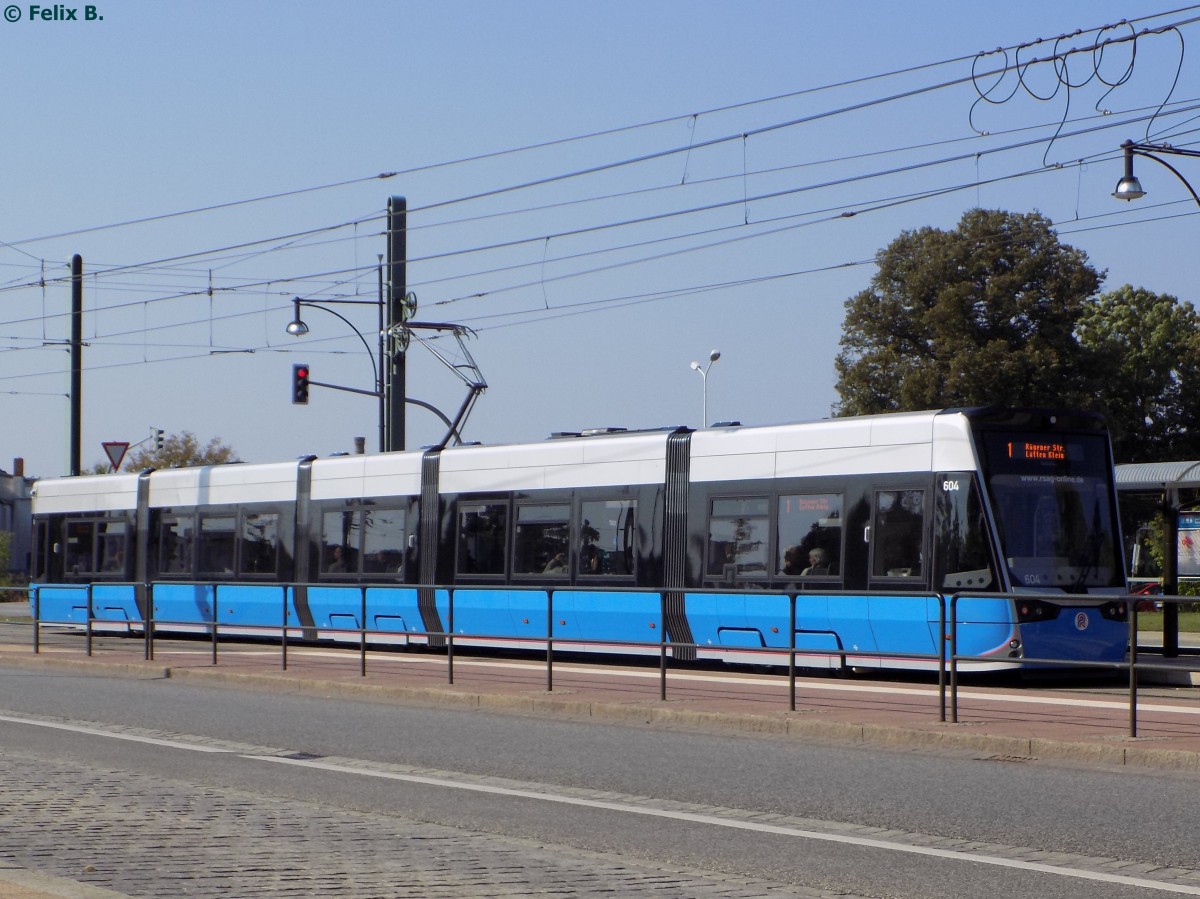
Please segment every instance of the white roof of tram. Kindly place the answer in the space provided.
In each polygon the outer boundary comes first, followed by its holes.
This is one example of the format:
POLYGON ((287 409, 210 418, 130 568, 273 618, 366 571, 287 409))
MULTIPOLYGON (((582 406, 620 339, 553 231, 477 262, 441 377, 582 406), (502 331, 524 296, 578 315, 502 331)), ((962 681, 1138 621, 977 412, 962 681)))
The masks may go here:
MULTIPOLYGON (((690 432, 691 478, 696 482, 787 477, 972 470, 975 466, 969 423, 963 415, 931 411, 835 419, 769 426, 728 426, 690 432)), ((449 447, 441 451, 439 485, 442 494, 662 483, 666 475, 666 447, 669 429, 561 438, 533 444, 449 447)), ((150 478, 149 505, 154 508, 246 502, 287 502, 295 499, 298 461, 278 463, 156 470, 150 478)), ((420 452, 315 459, 312 464, 311 497, 315 500, 358 497, 419 495, 421 488, 422 456, 420 452)), ((136 509, 138 475, 108 475, 37 482, 34 504, 36 512, 136 509)))

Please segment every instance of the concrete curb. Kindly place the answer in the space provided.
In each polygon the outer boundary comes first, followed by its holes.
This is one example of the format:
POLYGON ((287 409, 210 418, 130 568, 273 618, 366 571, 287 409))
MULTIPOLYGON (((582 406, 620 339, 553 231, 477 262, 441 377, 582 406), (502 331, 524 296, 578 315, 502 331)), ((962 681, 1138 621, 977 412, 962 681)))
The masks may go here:
POLYGON ((170 668, 150 662, 133 663, 101 662, 87 659, 54 657, 33 654, 19 655, 8 653, 0 653, 0 664, 11 667, 28 668, 39 668, 52 667, 69 671, 84 671, 95 673, 99 670, 102 675, 117 676, 130 676, 151 679, 164 679, 170 676, 170 668))
POLYGON ((315 680, 301 681, 275 674, 242 674, 211 669, 170 669, 169 676, 176 679, 259 686, 304 695, 351 695, 363 698, 398 699, 436 706, 541 716, 557 715, 634 725, 662 725, 711 731, 716 730, 811 739, 825 742, 856 743, 874 747, 975 752, 1015 759, 1052 759, 1098 764, 1200 772, 1200 754, 1119 743, 1095 744, 953 731, 954 724, 936 724, 937 730, 820 721, 802 717, 804 713, 783 712, 776 716, 701 711, 682 708, 555 698, 548 696, 478 694, 445 688, 388 686, 315 680))

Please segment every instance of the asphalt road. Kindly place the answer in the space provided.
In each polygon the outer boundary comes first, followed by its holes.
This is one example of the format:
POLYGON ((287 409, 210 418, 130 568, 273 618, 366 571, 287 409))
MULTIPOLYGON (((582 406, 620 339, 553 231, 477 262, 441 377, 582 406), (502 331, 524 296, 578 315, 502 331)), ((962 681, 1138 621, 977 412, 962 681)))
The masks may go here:
POLYGON ((1200 780, 1195 774, 1088 768, 954 752, 878 751, 866 748, 409 706, 400 703, 300 696, 76 673, 0 669, 1 860, 137 896, 307 895, 326 890, 344 896, 523 896, 542 891, 562 895, 682 896, 1061 897, 1067 899, 1200 894, 1200 818, 1194 811, 1200 780))

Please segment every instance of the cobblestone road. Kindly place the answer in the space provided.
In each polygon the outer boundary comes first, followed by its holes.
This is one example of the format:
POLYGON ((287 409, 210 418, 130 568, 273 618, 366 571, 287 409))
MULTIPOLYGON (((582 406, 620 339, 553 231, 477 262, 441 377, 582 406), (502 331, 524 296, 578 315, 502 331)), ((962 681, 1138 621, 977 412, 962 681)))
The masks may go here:
POLYGON ((76 767, 7 753, 0 760, 0 861, 134 896, 175 897, 304 897, 325 894, 354 899, 361 897, 524 897, 529 895, 635 897, 817 897, 827 894, 693 871, 644 867, 608 856, 372 814, 351 812, 307 803, 263 797, 235 790, 193 787, 170 779, 105 769, 76 767))

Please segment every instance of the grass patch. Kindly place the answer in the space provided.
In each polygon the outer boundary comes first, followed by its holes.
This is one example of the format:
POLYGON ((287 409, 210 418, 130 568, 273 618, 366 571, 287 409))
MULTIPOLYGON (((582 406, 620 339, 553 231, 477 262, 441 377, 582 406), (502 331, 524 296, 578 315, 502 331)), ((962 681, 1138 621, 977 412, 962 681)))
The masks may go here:
MULTIPOLYGON (((1139 612, 1137 618, 1139 631, 1162 631, 1164 612, 1139 612)), ((1194 611, 1181 611, 1179 613, 1179 632, 1184 633, 1200 633, 1200 612, 1194 611)))

